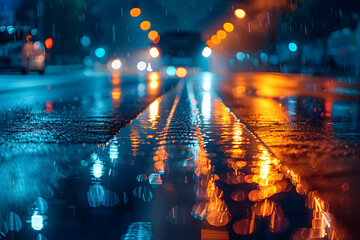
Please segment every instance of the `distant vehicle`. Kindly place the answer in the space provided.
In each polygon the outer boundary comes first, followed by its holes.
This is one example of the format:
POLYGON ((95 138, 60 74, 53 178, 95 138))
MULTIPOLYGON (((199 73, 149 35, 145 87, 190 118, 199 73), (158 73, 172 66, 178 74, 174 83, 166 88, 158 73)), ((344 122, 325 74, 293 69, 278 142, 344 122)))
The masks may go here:
POLYGON ((32 41, 31 35, 27 35, 25 30, 20 27, 6 27, 2 26, 4 27, 0 27, 0 69, 13 69, 20 70, 24 75, 30 71, 36 71, 43 75, 45 68, 45 48, 43 44, 39 41, 32 41))
POLYGON ((152 46, 157 48, 159 53, 159 57, 161 61, 161 65, 167 67, 165 66, 183 67, 187 68, 192 67, 199 68, 203 70, 209 70, 209 58, 210 54, 204 54, 204 49, 208 49, 205 44, 202 40, 199 32, 182 31, 176 32, 166 32, 160 36, 160 41, 152 46))

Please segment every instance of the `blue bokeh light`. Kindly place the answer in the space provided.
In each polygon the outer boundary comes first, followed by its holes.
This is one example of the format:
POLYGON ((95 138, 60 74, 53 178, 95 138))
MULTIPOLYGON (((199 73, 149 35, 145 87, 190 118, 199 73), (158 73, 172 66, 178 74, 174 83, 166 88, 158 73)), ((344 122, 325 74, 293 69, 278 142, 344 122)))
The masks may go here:
POLYGON ((84 36, 80 39, 80 43, 81 43, 83 47, 87 47, 90 46, 91 42, 91 40, 88 36, 84 36))
POLYGON ((173 66, 169 66, 166 71, 169 76, 174 76, 176 73, 176 68, 173 66))
POLYGON ((95 52, 95 56, 99 58, 101 58, 105 56, 105 52, 106 53, 104 48, 100 47, 96 49, 95 52))
POLYGON ((296 52, 298 48, 296 43, 292 42, 290 43, 289 43, 288 47, 291 52, 296 52))
POLYGON ((239 52, 236 54, 236 58, 240 61, 241 61, 245 60, 246 56, 243 52, 239 52))

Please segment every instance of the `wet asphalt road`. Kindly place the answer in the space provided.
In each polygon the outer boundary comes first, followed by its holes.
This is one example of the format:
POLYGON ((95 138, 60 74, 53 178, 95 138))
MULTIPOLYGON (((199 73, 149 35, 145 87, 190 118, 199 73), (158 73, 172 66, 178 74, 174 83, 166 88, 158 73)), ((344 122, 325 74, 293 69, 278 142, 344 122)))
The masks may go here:
POLYGON ((0 214, 2 219, 0 232, 8 239, 118 239, 307 239, 311 236, 326 239, 349 239, 353 237, 359 217, 357 209, 359 186, 358 176, 359 136, 359 100, 358 83, 349 84, 333 79, 319 79, 280 74, 237 74, 222 76, 204 73, 181 80, 175 79, 150 80, 142 77, 109 76, 88 72, 74 72, 44 76, 1 76, 0 84, 4 90, 0 93, 1 123, 1 163, 2 189, 0 214), (11 79, 22 84, 3 84, 11 79), (30 85, 24 89, 23 81, 30 85))

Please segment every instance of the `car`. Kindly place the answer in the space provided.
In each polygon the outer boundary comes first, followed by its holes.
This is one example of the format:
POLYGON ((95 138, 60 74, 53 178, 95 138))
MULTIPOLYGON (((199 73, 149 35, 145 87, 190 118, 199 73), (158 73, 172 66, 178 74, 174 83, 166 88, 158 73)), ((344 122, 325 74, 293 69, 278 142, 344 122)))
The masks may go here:
POLYGON ((171 31, 161 34, 158 43, 151 44, 150 49, 150 55, 154 54, 155 58, 157 58, 156 55, 160 55, 159 56, 160 63, 162 67, 166 67, 170 66, 175 67, 194 68, 198 68, 207 72, 209 68, 209 57, 211 53, 211 49, 207 47, 203 41, 202 41, 200 32, 184 31, 171 31), (210 54, 208 54, 205 50, 210 51, 210 54))
POLYGON ((45 48, 42 42, 38 41, 33 41, 31 34, 26 34, 26 30, 21 27, 14 27, 10 26, 6 27, 2 26, 4 27, 0 27, 0 69, 15 69, 20 70, 24 75, 30 71, 36 71, 43 75, 45 68, 45 48))

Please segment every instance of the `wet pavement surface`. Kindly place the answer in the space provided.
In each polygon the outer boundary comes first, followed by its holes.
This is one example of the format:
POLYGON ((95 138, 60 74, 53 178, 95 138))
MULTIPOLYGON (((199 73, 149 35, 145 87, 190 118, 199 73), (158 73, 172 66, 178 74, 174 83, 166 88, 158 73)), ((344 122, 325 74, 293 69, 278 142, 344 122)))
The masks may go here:
POLYGON ((358 195, 359 106, 357 89, 344 83, 300 78, 296 75, 256 74, 241 74, 221 78, 207 72, 181 80, 176 79, 148 80, 140 78, 132 81, 125 77, 101 78, 96 77, 88 84, 78 83, 79 87, 72 90, 65 86, 50 87, 44 86, 42 90, 24 89, 21 94, 13 92, 2 93, 2 118, 1 167, 2 183, 0 236, 6 239, 265 239, 356 239, 349 218, 358 219, 356 203, 358 195), (136 115, 151 103, 141 114, 136 115), (10 96, 12 105, 8 104, 10 96))
POLYGON ((308 191, 315 190, 327 200, 330 210, 342 224, 344 228, 351 229, 353 237, 357 235, 357 226, 360 221, 360 211, 358 203, 360 199, 360 180, 359 176, 360 164, 359 160, 360 152, 360 101, 359 94, 360 84, 359 80, 346 78, 314 77, 292 74, 262 73, 244 73, 227 76, 227 81, 219 82, 219 93, 225 103, 243 123, 257 135, 285 165, 296 172, 301 178, 308 191))

